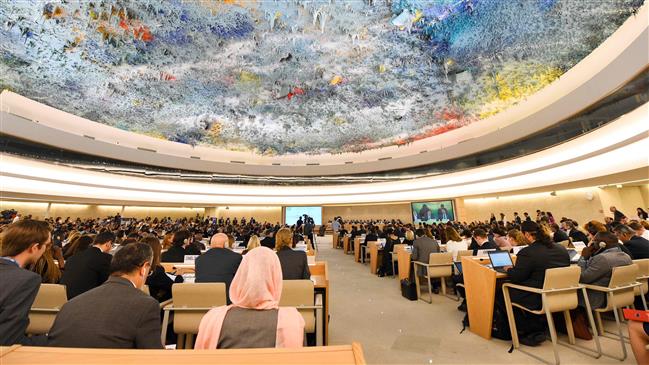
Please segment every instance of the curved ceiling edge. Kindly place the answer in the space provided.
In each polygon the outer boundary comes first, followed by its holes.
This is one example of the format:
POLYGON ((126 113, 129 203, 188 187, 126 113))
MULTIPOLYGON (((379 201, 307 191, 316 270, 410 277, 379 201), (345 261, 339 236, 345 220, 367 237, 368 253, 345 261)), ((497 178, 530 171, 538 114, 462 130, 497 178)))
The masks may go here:
POLYGON ((649 146, 649 103, 595 132, 552 148, 514 160, 461 172, 408 181, 357 185, 331 188, 323 187, 278 187, 271 189, 265 186, 240 186, 162 181, 153 182, 145 178, 126 177, 59 166, 11 156, 3 156, 2 173, 0 187, 4 193, 109 200, 120 200, 126 202, 151 202, 177 204, 202 204, 208 206, 217 204, 325 204, 385 202, 455 197, 514 191, 568 183, 636 170, 649 177, 649 161, 646 157, 646 151, 649 146))
POLYGON ((221 151, 204 147, 192 147, 139 135, 82 119, 7 92, 2 92, 0 104, 3 110, 38 121, 27 125, 23 118, 2 114, 2 132, 26 139, 80 152, 150 165, 220 173, 250 175, 308 176, 368 173, 423 165, 471 154, 516 140, 545 128, 587 107, 624 83, 649 64, 646 46, 649 42, 649 24, 641 20, 649 15, 649 5, 645 5, 605 42, 560 79, 519 105, 482 122, 402 147, 392 147, 355 154, 336 155, 264 157, 250 154, 221 151))

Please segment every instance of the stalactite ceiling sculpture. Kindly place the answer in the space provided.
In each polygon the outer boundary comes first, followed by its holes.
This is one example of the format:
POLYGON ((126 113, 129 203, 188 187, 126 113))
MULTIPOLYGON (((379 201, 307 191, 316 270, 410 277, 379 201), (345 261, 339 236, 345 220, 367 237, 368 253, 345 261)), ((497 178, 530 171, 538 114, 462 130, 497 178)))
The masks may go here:
POLYGON ((407 144, 482 120, 517 103, 557 79, 600 44, 643 4, 643 0, 438 0, 216 1, 72 1, 48 2, 15 0, 0 2, 0 87, 74 114, 126 130, 183 143, 271 155, 298 153, 312 154, 354 152, 386 146, 407 144))

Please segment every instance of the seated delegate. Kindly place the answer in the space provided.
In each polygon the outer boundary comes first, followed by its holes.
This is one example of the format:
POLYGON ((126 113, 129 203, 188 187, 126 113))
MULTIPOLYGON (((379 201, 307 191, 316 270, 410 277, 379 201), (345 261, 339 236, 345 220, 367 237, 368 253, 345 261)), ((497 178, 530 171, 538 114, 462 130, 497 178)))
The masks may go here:
POLYGON ((292 243, 292 234, 289 228, 282 228, 276 233, 275 238, 277 255, 280 261, 284 280, 295 280, 310 279, 311 275, 309 270, 307 257, 305 252, 291 249, 292 243))
POLYGON ((195 346, 196 349, 259 348, 288 347, 294 348, 303 346, 305 321, 296 308, 284 307, 278 307, 282 291, 282 269, 277 255, 271 250, 265 247, 259 247, 252 250, 245 255, 230 288, 229 293, 233 304, 212 309, 202 318, 195 346))
POLYGON ((210 249, 202 255, 197 258, 195 262, 195 282, 199 283, 208 282, 218 282, 226 284, 226 294, 228 305, 231 299, 227 295, 232 281, 242 260, 243 256, 224 247, 228 242, 228 236, 223 233, 217 233, 211 238, 210 245, 210 249))
POLYGON ((40 337, 26 337, 25 332, 29 323, 28 315, 41 283, 41 277, 37 274, 25 269, 25 267, 36 262, 48 248, 51 243, 50 227, 46 222, 28 219, 23 219, 9 225, 2 234, 0 250, 0 346, 8 346, 16 344, 29 345, 43 345, 46 339, 40 337))
MULTIPOLYGON (((506 269, 511 283, 536 288, 542 288, 544 283, 546 269, 561 267, 566 267, 570 265, 570 256, 564 247, 554 243, 552 237, 536 222, 526 221, 521 224, 521 230, 528 241, 533 243, 520 250, 517 256, 515 266, 506 269)), ((537 345, 545 341, 545 330, 546 326, 543 316, 536 315, 514 308, 514 312, 521 343, 533 346, 537 345)), ((511 288, 510 293, 512 302, 520 304, 531 309, 541 309, 541 295, 511 288)), ((503 296, 499 294, 496 305, 500 305, 501 313, 506 313, 503 296)))
POLYGON ((112 248, 112 243, 116 237, 108 230, 97 235, 94 240, 93 246, 75 254, 68 259, 66 263, 66 267, 60 280, 61 284, 65 285, 68 299, 73 298, 103 284, 108 278, 112 256, 108 253, 112 248))
POLYGON ((48 345, 57 347, 159 349, 163 348, 160 338, 161 333, 160 310, 158 301, 146 294, 141 289, 150 271, 154 253, 149 245, 142 243, 132 243, 125 246, 116 253, 111 263, 111 276, 104 284, 76 297, 63 305, 49 333, 48 345))

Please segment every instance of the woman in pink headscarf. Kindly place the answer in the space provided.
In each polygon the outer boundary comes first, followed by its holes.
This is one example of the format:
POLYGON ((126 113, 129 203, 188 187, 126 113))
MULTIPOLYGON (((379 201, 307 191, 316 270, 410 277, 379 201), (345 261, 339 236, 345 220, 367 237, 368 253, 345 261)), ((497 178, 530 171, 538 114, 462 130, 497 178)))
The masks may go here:
POLYGON ((296 308, 286 307, 279 308, 279 302, 282 290, 282 271, 278 257, 273 251, 265 247, 259 247, 252 250, 245 255, 231 284, 229 291, 229 295, 233 304, 212 309, 202 318, 194 349, 241 348, 288 347, 303 347, 305 321, 296 308))

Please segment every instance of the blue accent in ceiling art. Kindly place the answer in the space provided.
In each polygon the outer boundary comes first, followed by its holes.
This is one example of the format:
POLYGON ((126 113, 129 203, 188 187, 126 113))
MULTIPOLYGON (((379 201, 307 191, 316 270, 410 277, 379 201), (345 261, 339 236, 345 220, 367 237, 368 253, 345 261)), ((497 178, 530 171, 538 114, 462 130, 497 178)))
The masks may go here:
POLYGON ((402 145, 473 123, 511 107, 558 78, 597 47, 643 4, 643 0, 435 0, 398 0, 182 1, 123 0, 42 2, 17 0, 0 2, 0 87, 82 117, 127 130, 178 142, 266 154, 355 152, 391 145, 402 145))

